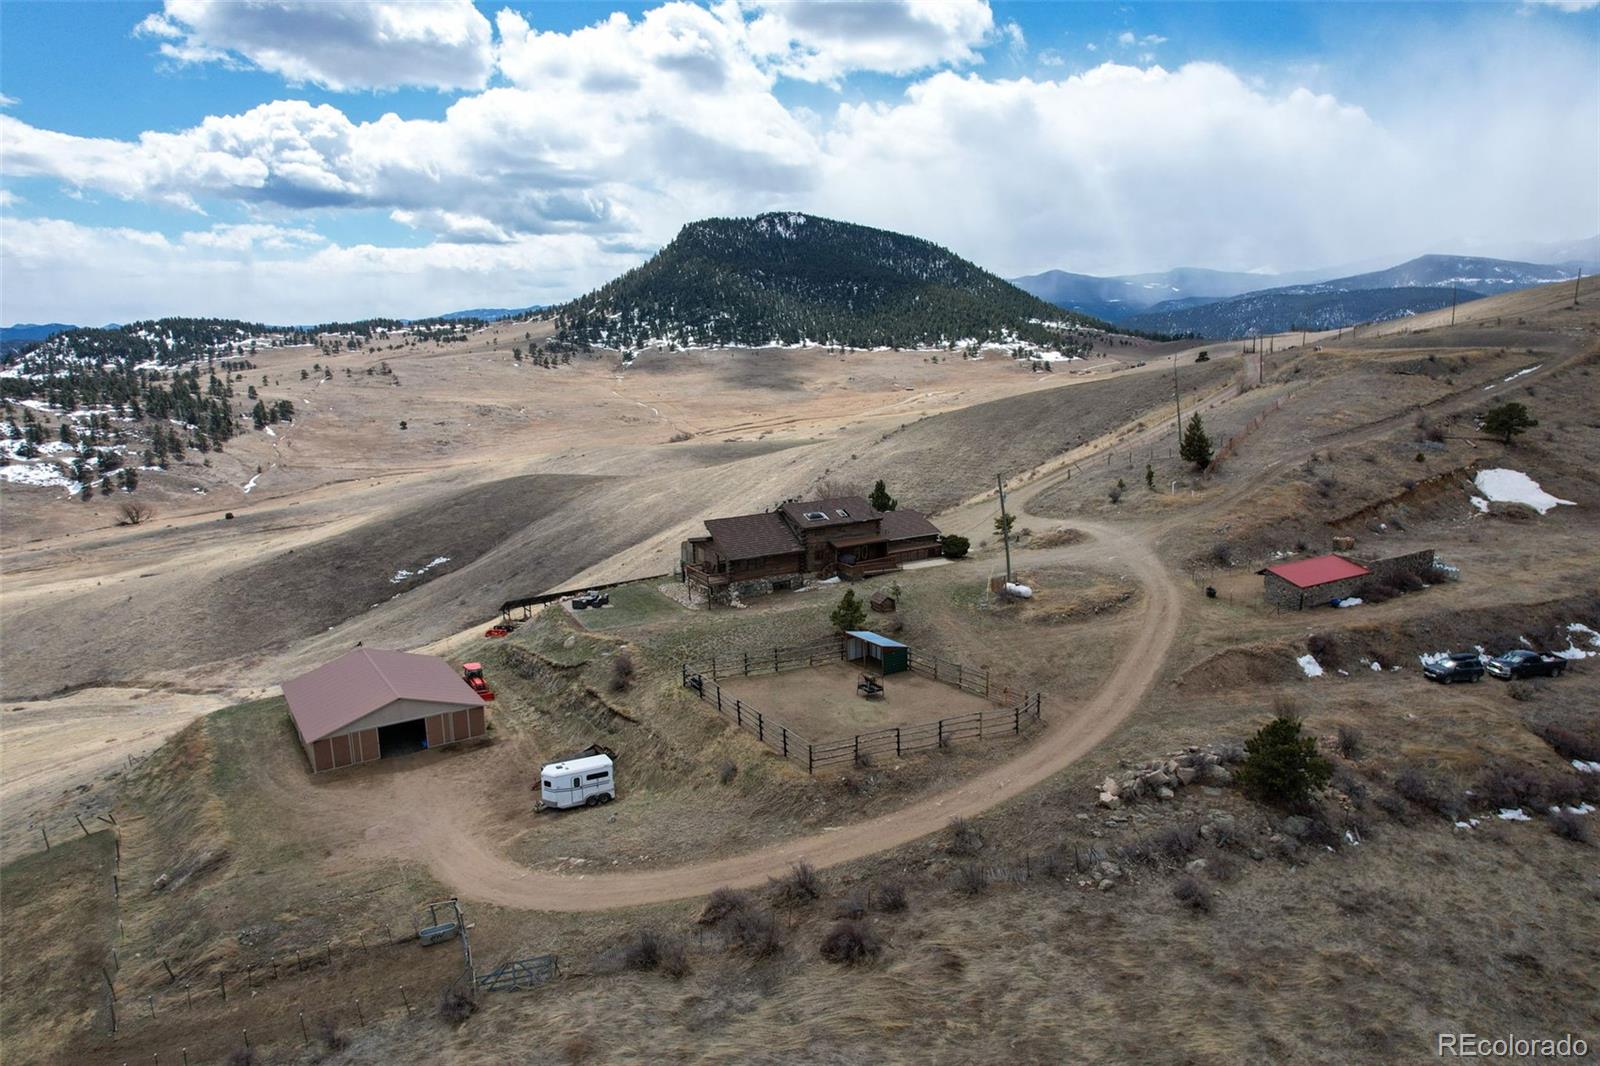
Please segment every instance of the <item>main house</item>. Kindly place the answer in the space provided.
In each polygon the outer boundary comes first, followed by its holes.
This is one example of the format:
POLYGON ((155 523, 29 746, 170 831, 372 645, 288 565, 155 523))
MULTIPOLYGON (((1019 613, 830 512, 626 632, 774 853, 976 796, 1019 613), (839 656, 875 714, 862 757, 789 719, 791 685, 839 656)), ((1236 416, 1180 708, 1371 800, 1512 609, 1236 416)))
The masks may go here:
POLYGON ((833 577, 856 579, 900 569, 905 563, 940 555, 940 531, 922 514, 910 510, 877 511, 861 496, 784 503, 775 511, 706 520, 707 535, 686 539, 679 550, 682 576, 692 592, 697 587, 713 602, 727 602, 730 598, 804 586, 809 580, 833 577))

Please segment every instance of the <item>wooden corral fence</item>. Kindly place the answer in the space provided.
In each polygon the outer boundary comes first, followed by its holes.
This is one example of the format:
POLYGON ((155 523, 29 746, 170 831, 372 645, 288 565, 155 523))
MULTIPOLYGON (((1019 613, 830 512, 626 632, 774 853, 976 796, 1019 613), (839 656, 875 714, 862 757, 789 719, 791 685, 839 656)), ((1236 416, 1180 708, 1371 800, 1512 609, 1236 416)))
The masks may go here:
POLYGON ((1231 458, 1242 443, 1265 423, 1268 416, 1279 410, 1287 400, 1293 399, 1293 394, 1278 398, 1268 407, 1253 417, 1242 430, 1228 438, 1217 451, 1205 471, 1208 476, 1218 470, 1223 462, 1231 458))
POLYGON ((844 638, 836 637, 808 644, 752 652, 744 651, 681 665, 681 683, 715 708, 720 715, 809 773, 846 760, 854 764, 875 756, 946 748, 955 741, 1015 736, 1043 719, 1040 693, 1015 693, 1003 686, 996 694, 988 671, 913 652, 908 658, 911 671, 971 694, 994 700, 997 696, 1014 703, 924 723, 880 728, 837 741, 813 742, 737 697, 724 693, 718 680, 733 676, 757 676, 816 666, 845 657, 844 638))

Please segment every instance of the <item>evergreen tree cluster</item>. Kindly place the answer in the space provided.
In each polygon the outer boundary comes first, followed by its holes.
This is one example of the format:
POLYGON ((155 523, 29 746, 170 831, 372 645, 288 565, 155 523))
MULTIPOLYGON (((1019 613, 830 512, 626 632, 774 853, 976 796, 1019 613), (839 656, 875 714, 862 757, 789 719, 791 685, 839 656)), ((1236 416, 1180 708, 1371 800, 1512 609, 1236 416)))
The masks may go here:
POLYGON ((794 344, 804 341, 861 348, 948 345, 958 340, 1025 341, 1056 347, 1081 340, 1082 331, 1107 328, 1103 322, 1049 305, 930 241, 802 214, 765 214, 752 219, 720 218, 691 223, 650 261, 589 294, 553 310, 557 341, 583 348, 596 346, 624 350, 660 341, 683 346, 794 344))

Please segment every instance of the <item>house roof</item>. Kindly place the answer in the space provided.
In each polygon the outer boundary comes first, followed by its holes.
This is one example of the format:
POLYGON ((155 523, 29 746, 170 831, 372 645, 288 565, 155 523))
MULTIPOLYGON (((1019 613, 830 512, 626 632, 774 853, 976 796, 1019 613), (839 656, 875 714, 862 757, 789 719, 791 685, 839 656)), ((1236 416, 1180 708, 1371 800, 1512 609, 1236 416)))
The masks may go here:
POLYGON ((1265 572, 1279 577, 1300 588, 1309 588, 1349 578, 1366 575, 1371 572, 1365 567, 1339 555, 1326 555, 1267 567, 1265 572))
POLYGON ((880 523, 880 530, 885 540, 895 541, 926 537, 936 537, 940 535, 938 528, 923 514, 910 510, 895 510, 884 514, 880 523))
POLYGON ((756 514, 706 520, 705 525, 712 538, 713 547, 724 559, 735 560, 800 553, 803 549, 795 536, 776 511, 756 514))
POLYGON ((907 648, 907 645, 876 633, 862 630, 863 631, 847 631, 847 636, 883 648, 907 648))
POLYGON ((793 501, 782 505, 781 510, 796 529, 824 528, 830 526, 882 519, 883 514, 872 507, 867 499, 859 497, 840 497, 806 501, 793 501), (807 515, 823 515, 823 518, 811 518, 807 515))
POLYGON ((400 699, 468 708, 482 706, 482 700, 448 663, 436 657, 374 649, 358 648, 314 670, 283 683, 282 688, 301 737, 308 743, 341 732, 354 722, 400 699))

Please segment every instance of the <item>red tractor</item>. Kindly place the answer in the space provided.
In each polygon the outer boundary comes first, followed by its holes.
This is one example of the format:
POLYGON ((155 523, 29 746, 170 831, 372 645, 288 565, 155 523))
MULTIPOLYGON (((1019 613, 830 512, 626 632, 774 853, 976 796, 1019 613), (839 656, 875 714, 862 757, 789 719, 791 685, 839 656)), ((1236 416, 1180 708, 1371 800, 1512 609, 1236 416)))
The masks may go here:
POLYGON ((482 665, 476 662, 463 664, 463 678, 466 682, 479 696, 485 702, 495 701, 496 695, 489 687, 485 679, 482 665))
POLYGON ((485 631, 485 637, 490 638, 501 638, 509 635, 512 630, 511 626, 504 623, 496 623, 485 631))

